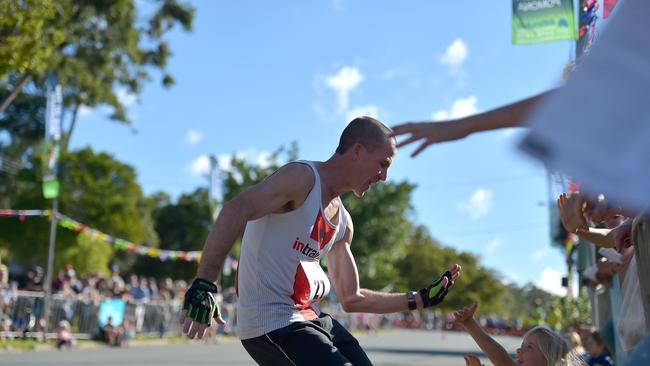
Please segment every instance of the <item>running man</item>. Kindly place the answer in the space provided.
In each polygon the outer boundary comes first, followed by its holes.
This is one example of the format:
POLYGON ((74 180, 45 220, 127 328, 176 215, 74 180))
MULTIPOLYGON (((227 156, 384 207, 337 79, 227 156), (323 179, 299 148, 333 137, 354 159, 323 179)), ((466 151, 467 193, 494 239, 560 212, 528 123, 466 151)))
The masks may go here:
POLYGON ((454 265, 443 276, 418 292, 386 293, 360 288, 357 268, 350 248, 353 235, 353 223, 340 198, 341 193, 351 192, 361 198, 372 185, 385 180, 396 151, 395 141, 389 128, 371 117, 361 117, 353 120, 344 130, 335 153, 325 162, 300 161, 287 164, 260 183, 249 188, 224 205, 206 241, 196 278, 186 293, 181 320, 183 331, 189 338, 202 337, 214 317, 219 324, 223 323, 214 299, 217 292, 216 282, 225 259, 239 234, 244 231, 236 285, 239 297, 237 315, 239 336, 245 349, 259 365, 372 365, 355 338, 330 315, 320 312, 315 303, 327 296, 331 285, 346 312, 390 313, 432 306, 441 302, 460 273, 460 265, 454 265), (327 256, 328 274, 324 273, 319 263, 322 256, 327 256))

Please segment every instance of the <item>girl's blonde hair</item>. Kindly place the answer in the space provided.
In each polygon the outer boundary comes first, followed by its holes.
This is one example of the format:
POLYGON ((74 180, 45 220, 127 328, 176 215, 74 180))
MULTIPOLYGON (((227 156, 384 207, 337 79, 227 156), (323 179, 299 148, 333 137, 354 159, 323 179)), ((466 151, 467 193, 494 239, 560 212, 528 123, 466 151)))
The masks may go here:
POLYGON ((575 352, 571 351, 571 347, 566 339, 556 332, 545 326, 538 326, 529 330, 524 336, 524 338, 533 335, 536 337, 538 345, 542 354, 544 355, 546 362, 545 366, 586 366, 586 365, 575 352))

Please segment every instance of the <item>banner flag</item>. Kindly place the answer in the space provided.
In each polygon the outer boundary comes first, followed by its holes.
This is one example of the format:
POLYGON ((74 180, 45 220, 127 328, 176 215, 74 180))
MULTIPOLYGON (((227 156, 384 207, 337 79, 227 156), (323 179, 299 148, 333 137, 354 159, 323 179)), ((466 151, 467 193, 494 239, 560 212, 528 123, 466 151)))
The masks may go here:
POLYGON ((512 5, 512 43, 516 45, 527 44, 532 44, 565 40, 577 40, 577 34, 572 0, 513 0, 512 5))
POLYGON ((46 199, 50 199, 57 198, 59 194, 58 169, 58 160, 60 151, 62 108, 63 110, 63 102, 61 86, 55 78, 51 77, 47 83, 47 96, 45 122, 45 138, 43 155, 43 194, 46 199))

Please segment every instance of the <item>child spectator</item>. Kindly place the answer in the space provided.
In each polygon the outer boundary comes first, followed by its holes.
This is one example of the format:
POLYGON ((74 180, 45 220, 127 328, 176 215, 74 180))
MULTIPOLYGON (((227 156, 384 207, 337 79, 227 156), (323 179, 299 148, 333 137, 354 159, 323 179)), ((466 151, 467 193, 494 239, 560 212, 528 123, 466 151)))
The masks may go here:
MULTIPOLYGON (((495 366, 514 366, 518 365, 531 366, 585 366, 578 356, 571 352, 568 342, 561 336, 551 329, 544 326, 537 326, 528 331, 525 335, 521 346, 516 352, 516 361, 510 358, 506 350, 485 332, 475 320, 474 316, 477 306, 477 302, 469 307, 454 312, 455 321, 464 327, 495 366)), ((468 366, 480 365, 479 359, 472 355, 467 355, 465 359, 468 366)))

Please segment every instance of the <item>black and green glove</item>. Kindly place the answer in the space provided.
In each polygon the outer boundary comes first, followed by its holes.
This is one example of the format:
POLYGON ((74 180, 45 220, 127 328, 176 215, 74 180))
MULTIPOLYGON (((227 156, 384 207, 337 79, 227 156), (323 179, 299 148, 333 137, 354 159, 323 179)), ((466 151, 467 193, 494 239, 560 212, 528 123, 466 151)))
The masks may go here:
POLYGON ((212 319, 220 316, 220 314, 216 300, 216 294, 219 292, 217 286, 212 282, 203 279, 197 278, 192 283, 190 287, 186 292, 184 298, 183 308, 186 312, 186 316, 197 322, 205 324, 209 326, 212 324, 212 319))
POLYGON ((424 307, 428 307, 436 305, 442 302, 447 294, 450 287, 453 285, 451 272, 447 271, 437 280, 431 285, 427 287, 423 288, 418 291, 422 299, 424 307), (445 277, 448 279, 447 285, 443 286, 442 282, 445 277))

